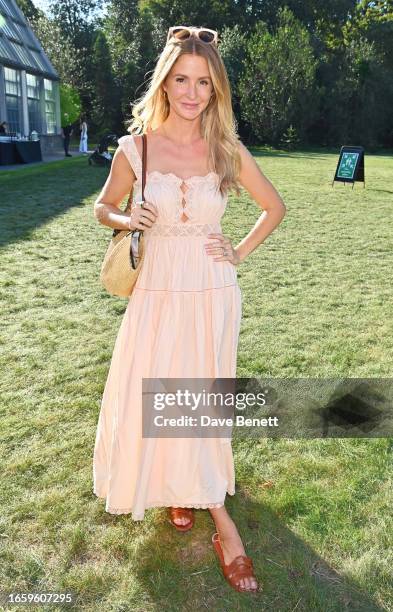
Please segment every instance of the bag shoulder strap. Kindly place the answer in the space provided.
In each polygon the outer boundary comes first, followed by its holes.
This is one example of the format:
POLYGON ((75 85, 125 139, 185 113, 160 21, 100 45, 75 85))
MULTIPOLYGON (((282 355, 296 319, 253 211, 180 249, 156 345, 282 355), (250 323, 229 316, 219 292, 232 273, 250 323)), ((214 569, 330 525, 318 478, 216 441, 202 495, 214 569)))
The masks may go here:
POLYGON ((146 134, 143 134, 142 137, 143 150, 142 153, 142 200, 145 201, 144 194, 145 185, 146 181, 146 170, 147 148, 147 141, 146 134))

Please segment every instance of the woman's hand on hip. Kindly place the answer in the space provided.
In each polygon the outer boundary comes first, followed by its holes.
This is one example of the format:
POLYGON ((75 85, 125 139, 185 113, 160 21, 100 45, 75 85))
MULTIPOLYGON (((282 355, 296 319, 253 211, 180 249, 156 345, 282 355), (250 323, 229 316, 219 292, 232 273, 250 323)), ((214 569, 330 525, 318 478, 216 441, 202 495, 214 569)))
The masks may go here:
POLYGON ((228 237, 221 234, 211 233, 213 234, 208 234, 207 238, 215 238, 217 241, 213 243, 209 243, 205 244, 205 250, 208 255, 215 255, 214 261, 228 261, 234 265, 238 265, 240 262, 240 258, 236 250, 232 245, 231 241, 228 237))

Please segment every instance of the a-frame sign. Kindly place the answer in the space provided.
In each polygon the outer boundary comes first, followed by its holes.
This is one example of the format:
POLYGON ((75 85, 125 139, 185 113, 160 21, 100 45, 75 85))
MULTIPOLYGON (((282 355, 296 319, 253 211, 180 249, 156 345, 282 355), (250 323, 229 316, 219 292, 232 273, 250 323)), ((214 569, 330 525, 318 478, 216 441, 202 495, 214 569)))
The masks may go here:
POLYGON ((363 181, 363 186, 365 187, 364 156, 364 148, 359 146, 342 146, 340 152, 340 154, 332 184, 332 188, 335 181, 347 182, 352 183, 352 190, 355 181, 363 181))

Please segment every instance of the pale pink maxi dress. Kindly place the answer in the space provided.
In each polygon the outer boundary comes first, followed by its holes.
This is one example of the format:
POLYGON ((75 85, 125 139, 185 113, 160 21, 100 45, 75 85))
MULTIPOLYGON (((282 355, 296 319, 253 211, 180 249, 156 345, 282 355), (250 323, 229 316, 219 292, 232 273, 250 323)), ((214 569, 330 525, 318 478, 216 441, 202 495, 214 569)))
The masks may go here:
MULTIPOLYGON (((132 514, 132 520, 142 520, 146 508, 172 506, 202 508, 219 507, 224 504, 226 494, 235 495, 235 477, 231 438, 141 438, 142 378, 235 378, 238 340, 241 320, 242 296, 237 280, 237 269, 230 261, 217 261, 204 251, 204 244, 214 240, 206 238, 208 233, 222 233, 220 222, 227 205, 227 195, 222 196, 218 188, 218 174, 211 172, 204 176, 193 176, 185 180, 172 173, 153 171, 147 174, 144 198, 157 206, 158 215, 153 227, 145 230, 145 258, 135 287, 128 302, 117 336, 102 400, 96 435, 93 464, 94 494, 106 500, 105 511, 114 514, 132 514)), ((132 135, 126 135, 117 140, 137 176, 134 186, 133 200, 141 199, 142 163, 132 135)))

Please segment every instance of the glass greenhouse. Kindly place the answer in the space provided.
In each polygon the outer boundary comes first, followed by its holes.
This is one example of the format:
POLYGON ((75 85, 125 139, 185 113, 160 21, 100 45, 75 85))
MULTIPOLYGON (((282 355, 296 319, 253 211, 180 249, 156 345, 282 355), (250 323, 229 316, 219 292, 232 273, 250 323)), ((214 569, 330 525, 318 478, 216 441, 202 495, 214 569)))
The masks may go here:
POLYGON ((9 133, 29 137, 32 131, 36 131, 40 136, 60 135, 60 112, 59 77, 46 55, 23 14, 14 0, 0 0, 0 123, 6 121, 9 133))

